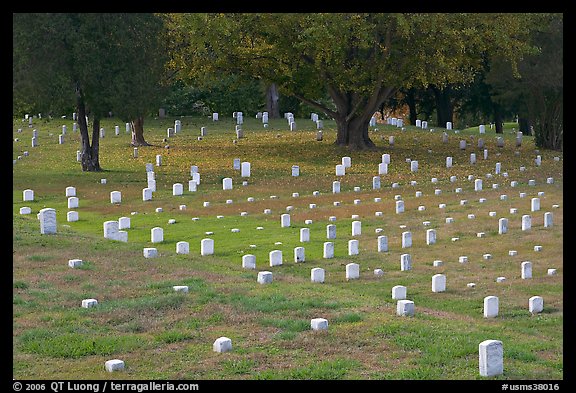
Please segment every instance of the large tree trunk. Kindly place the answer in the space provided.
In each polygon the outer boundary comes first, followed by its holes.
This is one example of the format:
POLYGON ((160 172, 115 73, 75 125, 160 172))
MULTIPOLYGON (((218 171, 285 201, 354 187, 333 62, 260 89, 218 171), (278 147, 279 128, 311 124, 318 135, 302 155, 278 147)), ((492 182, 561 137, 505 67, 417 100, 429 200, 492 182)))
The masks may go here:
POLYGON ((446 127, 447 122, 453 122, 453 106, 450 98, 450 94, 451 90, 449 86, 442 89, 432 85, 432 90, 434 93, 436 103, 436 107, 438 127, 446 127))
POLYGON ((269 118, 273 118, 276 119, 280 118, 279 103, 279 96, 276 84, 272 83, 267 87, 266 96, 266 106, 269 118))
POLYGON ((356 150, 370 149, 375 148, 375 144, 369 137, 368 131, 370 119, 381 106, 383 102, 391 96, 396 90, 394 87, 385 87, 378 83, 371 95, 361 95, 354 92, 341 91, 333 86, 328 86, 328 91, 336 107, 336 112, 321 104, 296 93, 291 93, 297 98, 303 102, 324 112, 328 117, 332 117, 336 122, 338 128, 335 144, 339 146, 346 146, 351 149, 356 150))
POLYGON ((138 116, 137 118, 131 121, 131 146, 150 146, 150 144, 145 141, 144 136, 144 116, 138 116))
POLYGON ((495 132, 498 134, 503 134, 503 125, 502 127, 503 120, 502 111, 499 105, 495 104, 493 109, 494 111, 494 116, 495 128, 496 128, 495 132))
POLYGON ((538 114, 535 117, 535 138, 536 146, 540 148, 544 148, 563 151, 563 94, 561 93, 551 96, 547 96, 540 91, 533 94, 536 98, 536 104, 537 111, 532 110, 538 114))
POLYGON ((530 136, 532 135, 531 128, 531 123, 529 119, 525 117, 519 117, 518 121, 519 123, 519 131, 523 133, 522 134, 526 136, 530 136))
POLYGON ((347 146, 354 150, 358 150, 374 148, 376 146, 369 137, 368 133, 370 117, 362 116, 354 117, 350 120, 346 120, 346 116, 339 116, 335 118, 338 129, 337 134, 336 145, 343 146, 347 146))
POLYGON ((100 171, 102 170, 99 164, 99 131, 100 121, 98 117, 94 119, 92 138, 92 144, 91 146, 88 131, 88 125, 86 119, 86 111, 82 92, 80 88, 77 88, 76 93, 78 116, 78 120, 81 138, 81 161, 82 171, 100 171))
POLYGON ((418 115, 416 107, 415 93, 413 88, 412 88, 407 91, 405 100, 409 108, 409 121, 411 125, 416 125, 416 121, 418 115))

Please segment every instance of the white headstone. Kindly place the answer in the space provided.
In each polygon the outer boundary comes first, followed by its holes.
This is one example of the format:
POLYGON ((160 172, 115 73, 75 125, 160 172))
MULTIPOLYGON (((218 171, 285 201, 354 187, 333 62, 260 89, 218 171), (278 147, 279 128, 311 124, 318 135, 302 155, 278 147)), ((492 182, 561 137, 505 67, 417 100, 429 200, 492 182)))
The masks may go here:
POLYGON ((540 198, 532 198, 531 201, 531 210, 532 212, 539 211, 540 209, 540 198))
POLYGON ((352 232, 351 236, 360 236, 361 234, 361 221, 353 221, 352 224, 352 232))
POLYGON ((34 199, 34 191, 31 189, 27 189, 23 191, 23 201, 33 201, 34 199))
POLYGON ((83 262, 81 259, 70 259, 68 262, 68 266, 72 268, 74 268, 82 266, 83 262))
POLYGON ((548 228, 553 226, 553 213, 551 212, 546 212, 544 215, 544 227, 548 228))
POLYGON ((282 228, 289 227, 291 226, 290 221, 290 215, 286 213, 281 215, 281 226, 282 228))
POLYGON ((142 190, 142 197, 143 201, 147 201, 152 200, 152 197, 153 189, 148 187, 142 190))
POLYGON ((179 254, 189 254, 189 243, 185 241, 180 241, 176 243, 176 253, 179 254))
POLYGON ((309 242, 310 240, 310 229, 308 228, 301 228, 300 231, 300 242, 309 242))
POLYGON ((360 267, 357 263, 348 263, 346 266, 346 280, 357 279, 359 278, 360 270, 359 271, 360 267))
POLYGON ((325 280, 325 270, 321 268, 315 268, 311 269, 311 282, 319 283, 323 283, 325 280))
POLYGON ((348 241, 348 255, 350 256, 359 254, 359 241, 354 239, 348 241))
POLYGON ((426 232, 426 241, 427 245, 435 244, 436 242, 436 230, 434 229, 428 229, 426 232))
POLYGON ((387 252, 388 250, 388 240, 387 236, 383 235, 377 237, 377 246, 378 252, 387 252))
POLYGON ((315 319, 311 319, 311 329, 316 331, 319 330, 328 330, 328 322, 326 319, 322 318, 313 318, 315 319))
POLYGON ((296 263, 305 262, 305 248, 303 247, 295 247, 294 250, 294 262, 296 263))
POLYGON ((404 299, 405 300, 398 300, 397 305, 396 313, 400 316, 414 316, 415 311, 414 307, 414 303, 413 301, 404 299))
POLYGON ((269 263, 271 267, 276 266, 282 265, 283 263, 282 251, 280 250, 274 250, 269 252, 269 263))
POLYGON ((53 234, 57 232, 56 215, 56 210, 52 208, 44 208, 39 211, 38 216, 40 223, 40 234, 53 234))
POLYGON ((340 191, 340 182, 338 181, 333 181, 332 186, 332 192, 335 193, 339 193, 340 191))
POLYGON ((156 248, 155 248, 148 247, 143 249, 143 256, 146 258, 154 258, 158 256, 158 253, 156 248))
POLYGON ((251 173, 251 166, 250 162, 242 162, 241 165, 241 177, 250 177, 251 173))
POLYGON ((392 299, 395 300, 402 300, 406 299, 407 293, 407 289, 405 286, 399 285, 395 285, 397 286, 392 287, 392 299))
POLYGON ((332 224, 330 224, 326 226, 326 238, 329 239, 336 239, 336 225, 332 224))
POLYGON ((531 279, 532 277, 532 263, 529 261, 525 261, 521 263, 521 278, 524 279, 531 279))
POLYGON ((74 196, 70 196, 67 200, 68 205, 68 209, 78 208, 79 204, 79 198, 78 198, 74 196))
POLYGON ((214 253, 214 240, 209 238, 206 238, 201 240, 201 255, 204 256, 209 255, 213 255, 214 253))
POLYGON ((154 243, 164 242, 163 233, 163 229, 160 227, 155 227, 151 229, 151 242, 154 243))
POLYGON ((499 227, 498 232, 499 234, 503 234, 507 233, 508 229, 508 219, 506 218, 500 218, 499 221, 499 227))
POLYGON ((110 193, 110 202, 113 203, 121 203, 121 192, 119 191, 113 191, 111 192, 110 193))
POLYGON ((543 298, 539 296, 533 296, 529 298, 529 312, 533 314, 537 313, 541 313, 543 310, 543 298))
POLYGON ((412 236, 411 232, 407 231, 403 232, 402 233, 402 248, 407 248, 412 247, 412 236))
POLYGON ((256 259, 255 255, 249 254, 247 254, 242 257, 242 268, 249 269, 256 269, 256 259))
POLYGON ((79 217, 78 212, 76 211, 71 211, 67 212, 67 222, 74 222, 78 221, 79 217))
POLYGON ((486 296, 484 299, 484 309, 483 307, 484 318, 493 318, 498 316, 499 308, 499 301, 498 297, 494 296, 486 296))
POLYGON ((531 228, 531 216, 529 215, 523 215, 522 218, 522 231, 530 230, 531 228))
POLYGON ((97 306, 98 302, 96 299, 83 299, 81 303, 81 306, 84 308, 89 308, 97 306))
POLYGON ((503 374, 503 346, 501 341, 495 340, 485 340, 479 344, 479 372, 481 376, 488 377, 498 376, 503 374))
POLYGON ((432 292, 445 292, 446 290, 446 276, 442 274, 436 274, 432 276, 432 292))
POLYGON ((323 247, 323 258, 328 259, 334 258, 334 243, 330 242, 324 242, 323 247))
POLYGON ((475 179, 474 182, 474 190, 477 191, 481 191, 482 189, 482 179, 475 179))
POLYGON ((272 272, 266 271, 260 271, 259 273, 258 271, 257 281, 258 283, 263 284, 267 284, 272 282, 272 277, 273 279, 272 272))
POLYGON ((173 188, 172 194, 173 192, 173 196, 178 196, 183 194, 183 185, 180 183, 174 183, 172 188, 173 188))
POLYGON ((228 352, 232 350, 232 342, 230 338, 224 337, 218 337, 213 344, 213 351, 219 353, 228 352))
POLYGON ((409 254, 401 254, 400 262, 401 270, 402 271, 412 270, 411 269, 411 255, 409 254))
POLYGON ((192 173, 192 180, 190 181, 189 182, 189 191, 196 191, 197 187, 200 183, 200 177, 201 177, 200 173, 196 172, 194 173, 192 173), (196 184, 192 186, 191 182, 192 181, 196 184))

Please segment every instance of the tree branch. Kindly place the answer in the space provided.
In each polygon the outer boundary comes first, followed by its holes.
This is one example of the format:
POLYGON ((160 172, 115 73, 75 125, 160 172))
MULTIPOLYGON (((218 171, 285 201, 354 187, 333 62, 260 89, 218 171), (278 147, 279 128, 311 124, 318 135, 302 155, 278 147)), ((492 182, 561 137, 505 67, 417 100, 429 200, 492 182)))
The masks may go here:
POLYGON ((337 113, 331 110, 325 106, 321 104, 309 99, 294 92, 289 94, 291 95, 305 103, 309 105, 319 109, 329 116, 333 118, 337 118, 337 113))

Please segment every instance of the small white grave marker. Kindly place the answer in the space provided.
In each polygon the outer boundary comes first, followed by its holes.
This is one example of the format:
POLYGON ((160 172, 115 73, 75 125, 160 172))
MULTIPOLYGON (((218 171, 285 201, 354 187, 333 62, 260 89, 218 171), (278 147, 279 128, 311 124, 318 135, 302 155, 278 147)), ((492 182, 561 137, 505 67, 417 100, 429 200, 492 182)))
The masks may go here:
POLYGON ((82 266, 83 262, 81 259, 70 259, 68 262, 68 266, 72 268, 76 268, 82 266))
POLYGON ((117 359, 113 359, 105 362, 105 367, 106 371, 111 372, 124 370, 125 366, 125 365, 124 361, 117 359))
POLYGON ((315 319, 311 319, 311 329, 316 331, 321 330, 328 330, 328 322, 326 319, 322 318, 313 318, 315 319))
POLYGON ((98 301, 95 299, 83 299, 81 303, 81 306, 84 308, 89 308, 94 307, 98 305, 98 301))
POLYGON ((413 301, 404 299, 405 300, 398 300, 397 305, 396 313, 400 316, 414 316, 415 311, 414 307, 414 303, 413 301))
POLYGON ((272 273, 273 272, 265 271, 260 271, 259 273, 258 271, 257 282, 261 284, 266 284, 271 283, 273 278, 272 273))
POLYGON ((224 337, 218 337, 213 344, 213 351, 219 353, 228 352, 232 350, 232 342, 230 338, 224 337))

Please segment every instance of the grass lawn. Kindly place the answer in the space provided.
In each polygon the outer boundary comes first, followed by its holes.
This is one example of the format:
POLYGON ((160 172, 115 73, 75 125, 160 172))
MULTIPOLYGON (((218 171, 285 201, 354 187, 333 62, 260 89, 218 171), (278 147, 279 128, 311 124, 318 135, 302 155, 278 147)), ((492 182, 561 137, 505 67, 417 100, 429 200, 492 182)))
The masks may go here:
POLYGON ((35 120, 33 127, 16 118, 13 126, 13 379, 179 379, 202 380, 233 379, 382 380, 563 380, 563 152, 536 150, 532 136, 523 136, 521 147, 515 145, 515 123, 506 123, 503 147, 496 147, 496 133, 488 127, 482 136, 476 126, 465 130, 399 128, 381 123, 369 130, 377 150, 357 152, 335 147, 335 122, 324 119, 324 141, 316 141, 315 123, 308 119, 297 119, 298 131, 289 131, 286 119, 271 120, 267 129, 254 117, 243 120, 244 138, 235 141, 235 120, 221 114, 218 123, 204 117, 182 117, 182 130, 164 142, 175 118, 145 120, 145 138, 153 146, 139 147, 136 159, 124 126, 118 119, 104 119, 105 137, 100 140, 100 172, 83 172, 75 157, 81 141, 70 119, 35 120), (504 374, 489 378, 479 376, 478 347, 482 340, 502 340, 504 351, 504 374), (129 216, 128 243, 103 238, 103 222, 129 216), (391 289, 399 284, 407 287, 407 298, 415 303, 414 317, 398 317, 391 289), (37 212, 47 207, 56 209, 57 234, 41 235, 37 212), (147 186, 146 163, 154 164, 156 188, 151 201, 142 201, 142 190, 147 186), (483 302, 486 295, 499 297, 499 312, 496 318, 483 317, 483 302), (381 189, 371 189, 384 153, 391 154, 387 174, 381 175, 381 189), (232 340, 232 352, 215 353, 211 345, 222 335, 232 340), (434 274, 446 275, 446 292, 432 293, 431 281, 434 274), (234 157, 251 163, 251 176, 245 179, 233 166, 234 157), (196 192, 187 191, 193 165, 197 165, 202 179, 196 192), (543 297, 544 311, 532 315, 527 308, 531 296, 543 297), (116 358, 125 361, 125 371, 108 373, 103 363, 116 358), (360 265, 360 278, 347 281, 344 268, 351 261, 360 265), (200 242, 207 237, 215 241, 214 255, 200 256, 200 242), (68 210, 65 189, 75 186, 79 207, 68 210), (344 177, 335 177, 335 167, 346 155, 352 159, 344 177), (310 319, 327 318, 328 331, 312 331, 310 319), (311 283, 311 268, 325 269, 325 283, 311 283), (283 265, 270 267, 269 252, 282 250, 283 265), (262 285, 257 282, 258 271, 272 271, 273 283, 262 285), (532 261, 532 279, 521 279, 521 262, 532 261), (256 256, 256 270, 242 268, 242 255, 256 256), (400 271, 401 254, 411 254, 412 270, 400 271), (151 243, 151 228, 163 228, 163 242, 151 243), (323 244, 334 242, 334 258, 323 259, 323 244), (295 247, 305 247, 305 262, 294 263, 295 247), (359 240, 359 255, 348 255, 348 241, 359 240), (387 235, 389 250, 378 252, 378 236, 387 235), (289 210, 292 226, 282 229, 279 217, 289 210), (143 258, 143 248, 157 247, 158 258, 143 258), (508 233, 498 234, 498 219, 508 218, 508 233), (326 240, 326 225, 336 224, 336 239, 326 240), (412 247, 402 248, 402 232, 412 233, 412 247), (176 254, 176 243, 189 242, 189 254, 176 254), (361 220, 361 235, 351 237, 352 221, 361 220), (522 215, 531 215, 531 230, 521 230, 522 215), (310 228, 310 242, 299 242, 301 228, 310 228), (98 299, 97 307, 81 308, 82 299, 98 299), (436 230, 436 244, 426 243, 426 230, 436 230), (121 191, 121 204, 110 203, 111 191, 121 191), (233 190, 223 190, 222 178, 233 178, 233 190), (544 227, 544 212, 553 213, 553 226, 544 227), (22 201, 25 189, 34 190, 34 201, 22 201), (67 222, 67 211, 78 211, 79 221, 67 222), (540 198, 540 211, 531 211, 531 198, 540 198), (183 184, 183 195, 172 195, 175 182, 183 184), (396 199, 404 200, 405 212, 396 214, 396 199), (38 147, 31 147, 32 129, 38 130, 38 147), (82 267, 69 268, 69 259, 82 259, 82 267), (58 143, 63 124, 68 125, 63 145, 58 143), (341 182, 341 193, 332 194, 332 182, 341 182), (483 179, 482 191, 474 191, 474 179, 483 179), (174 292, 175 285, 188 285, 188 293, 174 292), (418 160, 418 172, 411 172, 409 160, 418 160), (299 165, 300 177, 291 176, 292 165, 299 165), (198 141, 201 126, 207 126, 207 135, 198 141), (453 166, 446 169, 446 156, 453 157, 453 166), (21 207, 31 207, 32 214, 20 214, 21 207), (460 140, 468 141, 465 151, 458 148, 460 140), (477 163, 470 164, 470 153, 476 153, 477 163), (448 143, 442 143, 442 132, 448 132, 448 143), (162 156, 162 166, 156 166, 156 155, 162 156), (478 138, 484 138, 484 148, 478 148, 478 138), (468 263, 459 263, 460 256, 468 256, 468 263), (374 274, 375 268, 384 270, 382 277, 374 274), (501 173, 495 174, 496 163, 501 163, 501 173), (540 154, 541 166, 534 164, 540 154))

